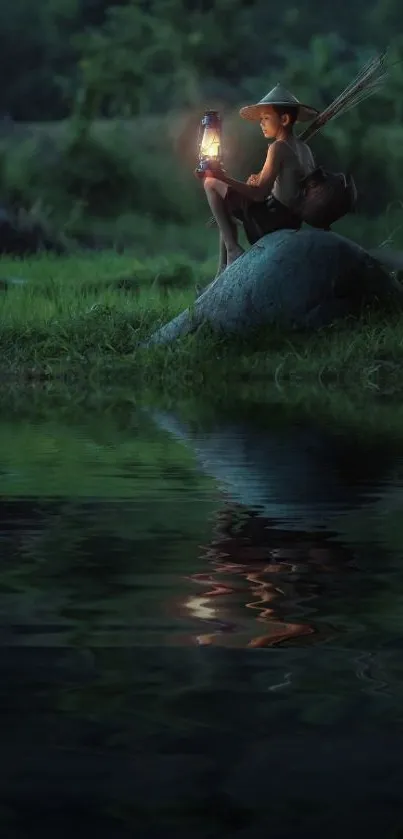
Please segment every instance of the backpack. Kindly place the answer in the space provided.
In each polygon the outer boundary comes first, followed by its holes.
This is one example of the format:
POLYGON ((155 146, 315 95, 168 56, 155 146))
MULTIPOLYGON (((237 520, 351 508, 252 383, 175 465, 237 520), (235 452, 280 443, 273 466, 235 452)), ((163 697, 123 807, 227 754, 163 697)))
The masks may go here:
POLYGON ((332 224, 348 213, 355 210, 357 199, 357 190, 354 180, 351 175, 346 176, 342 173, 334 173, 326 171, 321 167, 317 167, 308 175, 303 178, 300 185, 301 190, 295 209, 303 221, 316 228, 329 229, 332 224))

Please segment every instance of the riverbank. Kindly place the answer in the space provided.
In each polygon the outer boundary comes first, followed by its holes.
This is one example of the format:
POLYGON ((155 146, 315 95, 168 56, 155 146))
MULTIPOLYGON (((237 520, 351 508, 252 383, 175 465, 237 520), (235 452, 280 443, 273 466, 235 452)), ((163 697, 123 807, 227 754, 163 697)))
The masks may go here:
POLYGON ((268 329, 251 340, 225 340, 204 330, 173 346, 139 349, 139 343, 161 325, 194 302, 197 286, 206 285, 214 272, 214 258, 200 262, 190 260, 183 254, 139 260, 129 253, 104 252, 60 258, 47 255, 28 260, 3 259, 0 263, 0 302, 2 329, 0 334, 1 370, 3 377, 40 378, 91 378, 107 381, 158 383, 177 393, 196 387, 214 391, 224 383, 248 382, 275 383, 278 388, 287 383, 336 383, 366 389, 399 391, 403 386, 403 319, 401 315, 387 321, 371 316, 309 334, 268 329))

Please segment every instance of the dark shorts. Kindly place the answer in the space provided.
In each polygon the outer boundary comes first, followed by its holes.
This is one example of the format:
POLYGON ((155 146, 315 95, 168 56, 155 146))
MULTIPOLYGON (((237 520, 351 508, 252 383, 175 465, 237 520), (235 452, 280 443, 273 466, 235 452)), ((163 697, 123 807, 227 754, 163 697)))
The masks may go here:
POLYGON ((299 229, 302 223, 301 219, 272 195, 263 202, 254 202, 244 198, 233 189, 229 187, 225 199, 226 205, 231 215, 243 223, 246 236, 250 244, 253 244, 266 234, 281 229, 299 229))

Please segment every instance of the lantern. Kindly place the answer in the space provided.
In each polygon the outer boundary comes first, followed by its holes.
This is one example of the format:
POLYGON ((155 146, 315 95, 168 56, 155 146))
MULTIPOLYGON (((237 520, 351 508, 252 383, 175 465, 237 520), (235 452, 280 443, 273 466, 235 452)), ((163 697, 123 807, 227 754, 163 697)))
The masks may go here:
POLYGON ((214 169, 214 165, 221 164, 222 160, 222 141, 221 134, 222 128, 221 119, 218 111, 209 110, 205 113, 201 123, 199 134, 199 164, 196 172, 202 176, 209 167, 214 169))

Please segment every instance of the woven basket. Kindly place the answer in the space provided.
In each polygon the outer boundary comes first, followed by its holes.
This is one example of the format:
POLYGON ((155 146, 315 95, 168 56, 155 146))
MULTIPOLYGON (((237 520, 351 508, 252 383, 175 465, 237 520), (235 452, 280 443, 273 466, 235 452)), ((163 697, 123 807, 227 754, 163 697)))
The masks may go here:
POLYGON ((336 221, 355 209, 357 198, 357 191, 352 175, 346 177, 343 173, 333 173, 327 171, 320 166, 304 178, 301 184, 301 194, 296 209, 303 221, 316 228, 327 229, 336 221))

